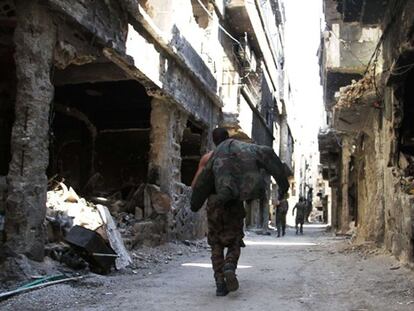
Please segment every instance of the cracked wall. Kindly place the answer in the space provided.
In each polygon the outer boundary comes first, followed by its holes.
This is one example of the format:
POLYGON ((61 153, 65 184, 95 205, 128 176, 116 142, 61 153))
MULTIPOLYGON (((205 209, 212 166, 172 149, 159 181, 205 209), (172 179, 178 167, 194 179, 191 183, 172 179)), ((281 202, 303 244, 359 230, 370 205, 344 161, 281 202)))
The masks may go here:
POLYGON ((199 238, 204 236, 207 228, 206 223, 205 212, 193 213, 190 210, 191 187, 181 182, 181 167, 182 163, 181 150, 181 144, 188 119, 188 115, 167 102, 159 99, 154 99, 152 103, 151 123, 152 127, 151 136, 151 144, 149 174, 149 182, 159 185, 161 189, 171 197, 171 212, 168 216, 168 238, 182 240, 197 237, 199 238))
MULTIPOLYGON (((362 241, 374 241, 383 246, 400 260, 404 262, 413 261, 414 257, 413 229, 414 223, 414 203, 409 181, 413 175, 410 169, 411 158, 414 154, 409 144, 404 143, 404 135, 408 132, 408 137, 413 137, 411 120, 412 96, 413 71, 409 69, 402 74, 391 74, 388 84, 384 89, 381 109, 373 109, 366 121, 368 128, 358 143, 356 155, 359 159, 358 170, 359 177, 358 182, 358 204, 359 210, 357 240, 362 241)), ((390 68, 393 63, 398 69, 401 61, 410 63, 414 63, 414 54, 406 52, 413 48, 413 39, 412 28, 414 24, 414 4, 410 2, 404 7, 404 11, 395 21, 383 44, 384 53, 384 68, 390 68)), ((391 14, 386 14, 384 25, 388 24, 391 18, 391 14)))

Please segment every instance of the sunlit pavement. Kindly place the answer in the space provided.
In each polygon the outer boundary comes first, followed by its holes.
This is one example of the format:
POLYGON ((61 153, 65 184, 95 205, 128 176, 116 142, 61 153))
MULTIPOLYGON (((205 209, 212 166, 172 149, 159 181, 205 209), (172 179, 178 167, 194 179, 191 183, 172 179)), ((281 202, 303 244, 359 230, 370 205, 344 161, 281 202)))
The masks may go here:
MULTIPOLYGON (((245 242, 247 246, 243 249, 237 273, 241 288, 225 297, 216 297, 209 252, 197 256, 170 268, 167 272, 141 280, 137 284, 138 288, 129 294, 130 300, 139 301, 139 310, 189 310, 203 310, 207 311, 228 310, 330 310, 411 310, 410 299, 404 295, 403 289, 412 288, 414 281, 406 276, 407 272, 402 270, 390 271, 388 266, 396 263, 388 257, 365 260, 356 254, 342 254, 336 250, 338 243, 349 243, 343 238, 335 237, 326 231, 326 225, 305 225, 303 235, 295 235, 295 228, 288 228, 286 236, 277 238, 274 232, 269 237, 250 232, 246 233, 245 242)), ((124 299, 110 305, 115 310, 129 310, 131 305, 124 299)), ((101 309, 96 306, 87 310, 101 309)))
MULTIPOLYGON (((413 310, 414 302, 412 290, 414 286, 413 272, 405 268, 390 257, 385 255, 366 257, 354 252, 343 251, 345 246, 349 246, 349 240, 342 237, 336 237, 326 231, 326 226, 306 224, 303 235, 295 235, 295 228, 288 228, 286 236, 277 239, 274 231, 272 235, 260 235, 247 231, 245 241, 247 247, 243 248, 237 272, 240 285, 239 290, 224 297, 216 297, 209 250, 205 249, 191 256, 168 264, 160 271, 143 275, 134 275, 128 274, 105 277, 105 287, 95 287, 93 279, 88 287, 70 288, 70 296, 62 296, 61 301, 50 308, 42 308, 42 310, 134 310, 157 311, 207 311, 290 310, 346 311, 355 310, 413 310)), ((19 310, 19 304, 27 306, 33 296, 25 295, 15 302, 9 310, 19 310)), ((42 295, 39 291, 35 301, 42 301, 42 295)), ((51 301, 44 301, 45 306, 51 301)))

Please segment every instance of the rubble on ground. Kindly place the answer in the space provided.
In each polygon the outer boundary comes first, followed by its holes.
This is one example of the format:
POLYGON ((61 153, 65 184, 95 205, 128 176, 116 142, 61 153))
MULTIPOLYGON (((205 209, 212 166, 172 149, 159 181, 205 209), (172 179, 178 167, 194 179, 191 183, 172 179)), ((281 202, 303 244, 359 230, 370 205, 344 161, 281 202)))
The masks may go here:
MULTIPOLYGON (((48 237, 49 242, 59 243, 66 242, 84 259, 90 264, 92 269, 104 273, 108 273, 113 263, 118 270, 124 268, 129 265, 132 261, 124 246, 121 236, 117 229, 110 213, 106 207, 102 205, 96 205, 81 198, 77 194, 70 186, 69 188, 61 181, 59 185, 47 193, 47 205, 46 218, 49 224, 48 237)), ((66 250, 60 251, 52 249, 56 257, 67 262, 71 267, 82 266, 81 262, 75 260, 74 256, 66 257, 70 252, 66 250)))
POLYGON ((131 254, 133 261, 129 268, 133 274, 145 273, 145 271, 150 270, 158 266, 167 264, 176 259, 183 257, 187 257, 204 251, 210 248, 206 240, 192 241, 187 240, 180 242, 170 242, 157 247, 143 246, 138 249, 131 251, 131 254))
MULTIPOLYGON (((25 257, 14 262, 9 262, 14 266, 13 270, 21 272, 19 279, 8 276, 4 278, 19 282, 31 279, 35 276, 46 276, 52 272, 71 273, 75 270, 83 274, 91 271, 96 273, 105 274, 109 273, 113 267, 126 273, 131 273, 135 274, 155 266, 167 264, 175 258, 192 254, 208 248, 207 242, 196 242, 190 241, 167 243, 167 236, 165 230, 171 205, 171 200, 169 196, 161 191, 158 186, 149 184, 142 184, 131 187, 129 193, 122 195, 116 192, 103 194, 96 192, 88 196, 82 197, 71 187, 65 184, 64 180, 57 182, 55 176, 49 183, 46 206, 46 222, 48 237, 45 247, 46 263, 47 269, 43 269, 43 264, 34 263, 25 257)), ((0 213, 0 227, 2 218, 0 213)))
MULTIPOLYGON (((150 257, 152 247, 168 242, 164 227, 168 221, 167 215, 171 207, 171 200, 169 196, 161 191, 158 186, 150 184, 141 184, 130 188, 129 193, 122 195, 117 192, 90 196, 87 200, 78 196, 75 190, 61 182, 56 183, 48 193, 47 208, 47 217, 49 230, 49 243, 46 248, 47 255, 56 260, 74 269, 84 269, 93 264, 95 272, 100 270, 99 265, 94 258, 92 248, 86 249, 88 243, 68 241, 66 237, 75 228, 82 227, 86 235, 94 236, 88 230, 95 232, 104 240, 117 255, 124 254, 114 260, 121 262, 117 269, 121 269, 128 266, 134 270, 143 268, 155 262, 168 262, 169 258, 173 258, 175 254, 167 254, 165 258, 155 259, 160 256, 150 257), (117 241, 113 243, 110 242, 114 237, 117 241), (112 233, 107 233, 109 227, 112 233), (121 250, 116 246, 122 245, 121 250)), ((183 253, 189 248, 195 250, 199 247, 205 247, 196 245, 189 241, 185 241, 183 253)), ((99 243, 95 236, 95 244, 99 243)))

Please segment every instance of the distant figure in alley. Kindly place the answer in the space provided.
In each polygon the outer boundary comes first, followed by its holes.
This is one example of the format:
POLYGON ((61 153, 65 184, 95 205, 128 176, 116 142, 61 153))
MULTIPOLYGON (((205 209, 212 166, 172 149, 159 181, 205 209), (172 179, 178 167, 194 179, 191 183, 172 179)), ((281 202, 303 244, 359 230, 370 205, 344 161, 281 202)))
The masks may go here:
POLYGON ((276 179, 282 196, 287 192, 289 185, 283 169, 283 164, 270 147, 246 143, 229 138, 227 130, 223 128, 216 128, 212 134, 216 149, 202 157, 192 183, 193 192, 191 200, 191 209, 195 212, 201 208, 207 198, 208 242, 211 247, 211 258, 216 284, 216 296, 226 296, 229 291, 236 291, 239 287, 236 270, 242 247, 244 246, 243 240, 244 234, 243 230, 245 213, 243 200, 264 198, 266 193, 265 184, 260 169, 264 169, 276 179), (227 248, 227 252, 224 256, 224 248, 227 248))
POLYGON ((284 236, 286 232, 286 216, 288 212, 289 206, 287 198, 287 194, 283 195, 285 196, 279 198, 279 202, 276 206, 276 219, 277 237, 284 236))
POLYGON ((305 201, 303 197, 301 197, 300 196, 299 201, 294 207, 292 211, 292 214, 293 216, 296 209, 295 227, 296 229, 296 233, 297 235, 300 231, 300 234, 303 234, 303 226, 305 218, 306 206, 306 205, 305 201))

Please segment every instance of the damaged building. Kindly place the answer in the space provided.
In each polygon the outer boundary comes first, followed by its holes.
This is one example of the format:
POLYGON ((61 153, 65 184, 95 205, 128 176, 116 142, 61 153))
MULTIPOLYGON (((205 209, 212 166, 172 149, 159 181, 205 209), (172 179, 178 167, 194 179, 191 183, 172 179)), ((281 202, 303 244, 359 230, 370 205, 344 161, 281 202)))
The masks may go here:
POLYGON ((332 191, 332 225, 339 233, 347 233, 356 225, 356 239, 360 242, 373 242, 384 247, 402 261, 411 263, 414 259, 414 216, 413 199, 414 189, 413 162, 414 150, 412 146, 413 139, 412 106, 412 90, 414 71, 414 41, 413 37, 414 17, 414 2, 409 0, 387 1, 369 1, 325 0, 324 5, 327 28, 322 34, 320 54, 321 76, 324 92, 324 101, 327 114, 327 127, 319 133, 320 159, 324 178, 329 181, 332 191))
MULTIPOLYGON (((44 1, 0 0, 0 165, 0 227, 3 231, 0 249, 10 254, 23 254, 34 260, 43 260, 48 239, 45 223, 47 191, 54 183, 62 181, 88 200, 108 206, 110 212, 122 220, 134 218, 132 231, 125 239, 128 248, 143 244, 156 245, 167 241, 203 238, 207 227, 205 213, 192 213, 189 208, 191 190, 190 185, 202 154, 213 148, 210 133, 217 124, 226 127, 233 137, 274 147, 276 152, 286 164, 286 171, 292 171, 293 140, 286 117, 290 89, 284 67, 283 44, 283 8, 278 1, 206 1, 114 0, 84 1, 50 0, 44 1)), ((263 202, 249 202, 249 226, 261 228, 266 227, 268 222, 270 189, 276 189, 269 179, 269 198, 263 202)))

